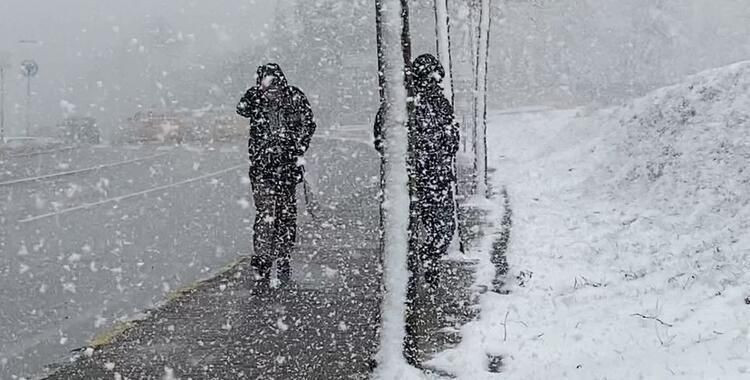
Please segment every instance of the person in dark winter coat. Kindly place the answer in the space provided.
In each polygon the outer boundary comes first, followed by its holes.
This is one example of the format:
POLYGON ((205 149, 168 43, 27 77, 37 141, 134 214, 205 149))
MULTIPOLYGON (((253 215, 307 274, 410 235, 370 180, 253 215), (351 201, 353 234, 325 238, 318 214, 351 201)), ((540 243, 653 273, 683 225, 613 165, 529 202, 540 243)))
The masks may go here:
POLYGON ((255 271, 256 280, 260 287, 268 287, 273 262, 278 259, 278 276, 283 285, 289 281, 290 273, 289 259, 296 239, 296 186, 303 180, 304 170, 301 159, 308 148, 316 127, 311 107, 304 93, 299 89, 290 85, 278 64, 271 63, 258 67, 256 84, 246 92, 237 106, 237 113, 250 121, 248 148, 250 165, 249 172, 256 211, 254 227, 254 253, 250 263, 255 271))
MULTIPOLYGON (((435 57, 429 54, 424 54, 416 58, 410 66, 411 77, 410 84, 414 97, 414 104, 409 117, 409 159, 408 164, 411 201, 410 206, 410 266, 421 266, 426 281, 434 285, 437 281, 440 258, 446 254, 452 240, 456 225, 454 217, 455 203, 453 192, 453 185, 456 178, 453 165, 459 146, 459 128, 454 119, 454 110, 449 100, 445 97, 441 83, 445 75, 443 67, 435 57)), ((382 121, 385 107, 381 106, 376 117, 374 129, 375 148, 383 155, 382 121)))
POLYGON ((411 84, 415 98, 414 111, 410 116, 409 133, 411 182, 414 189, 412 197, 413 209, 419 224, 415 232, 418 242, 416 250, 417 258, 421 261, 426 281, 434 284, 437 280, 439 259, 446 254, 452 240, 456 226, 454 217, 455 205, 453 186, 456 177, 454 171, 454 160, 459 147, 459 128, 454 119, 454 111, 450 101, 445 97, 441 83, 446 74, 438 59, 429 54, 423 54, 415 59, 411 66, 412 79, 411 84))

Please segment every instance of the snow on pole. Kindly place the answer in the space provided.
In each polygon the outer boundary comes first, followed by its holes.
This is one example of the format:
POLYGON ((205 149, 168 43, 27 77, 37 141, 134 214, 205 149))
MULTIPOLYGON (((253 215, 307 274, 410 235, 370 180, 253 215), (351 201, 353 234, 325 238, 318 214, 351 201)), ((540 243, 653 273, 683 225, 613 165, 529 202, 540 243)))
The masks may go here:
MULTIPOLYGON (((410 14, 408 0, 400 0, 401 4, 401 19, 402 23, 401 38, 401 43, 404 62, 411 63, 412 57, 410 31, 410 14)), ((409 91, 408 87, 406 91, 409 91)))
MULTIPOLYGON (((477 98, 479 90, 477 73, 478 71, 478 44, 479 26, 478 17, 479 11, 478 0, 468 0, 469 15, 468 24, 469 43, 471 62, 472 77, 475 83, 473 87, 471 105, 473 111, 471 117, 472 122, 469 131, 471 140, 470 149, 472 154, 476 156, 476 134, 478 126, 477 98)), ((476 166, 474 169, 476 176, 476 166)))
POLYGON ((486 136, 487 122, 486 118, 487 114, 487 77, 489 54, 489 41, 491 21, 490 12, 490 4, 491 0, 481 0, 479 33, 477 69, 477 93, 476 112, 481 120, 478 120, 479 124, 476 130, 475 143, 475 163, 477 182, 477 193, 484 197, 488 196, 487 173, 487 157, 486 136))
POLYGON ((384 293, 381 309, 381 320, 380 347, 377 355, 378 367, 375 374, 376 378, 387 379, 403 378, 414 369, 407 364, 403 354, 403 344, 406 333, 405 324, 407 289, 407 283, 410 274, 407 267, 409 211, 409 201, 407 167, 407 93, 405 85, 405 66, 402 39, 404 24, 402 20, 402 0, 376 0, 376 8, 380 15, 382 38, 378 48, 383 57, 384 90, 386 109, 383 125, 384 147, 384 167, 385 183, 382 207, 384 219, 384 293))
MULTIPOLYGON (((447 0, 434 0, 434 5, 436 32, 436 38, 438 58, 445 71, 445 75, 442 84, 444 95, 450 102, 453 107, 455 112, 455 106, 450 39, 450 21, 447 0)), ((455 222, 454 226, 453 236, 450 247, 450 252, 463 251, 462 242, 460 238, 460 233, 458 211, 458 202, 456 202, 457 188, 455 180, 451 189, 454 201, 454 208, 453 217, 455 222)), ((454 158, 452 165, 452 171, 457 172, 457 164, 454 158)))
POLYGON ((383 52, 381 48, 382 44, 382 26, 381 13, 379 10, 380 2, 376 0, 376 37, 377 51, 378 75, 379 97, 380 102, 383 103, 385 100, 385 88, 384 65, 385 67, 383 52))
POLYGON ((444 96, 453 104, 454 100, 452 65, 450 47, 450 22, 448 10, 447 0, 434 0, 434 5, 436 21, 436 30, 437 50, 438 58, 445 70, 446 74, 443 83, 444 96))

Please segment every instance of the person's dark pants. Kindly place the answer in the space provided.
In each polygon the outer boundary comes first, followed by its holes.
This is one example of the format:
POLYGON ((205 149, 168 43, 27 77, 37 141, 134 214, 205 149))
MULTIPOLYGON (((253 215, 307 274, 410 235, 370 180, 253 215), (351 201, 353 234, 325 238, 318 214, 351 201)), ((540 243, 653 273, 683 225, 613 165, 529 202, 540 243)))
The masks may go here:
POLYGON ((411 244, 417 259, 421 265, 426 277, 435 276, 438 270, 439 260, 446 255, 452 241, 455 229, 454 209, 455 204, 450 183, 445 186, 436 185, 419 186, 414 193, 411 210, 414 222, 411 240, 411 244))
MULTIPOLYGON (((280 271, 288 271, 289 259, 296 240, 297 207, 296 202, 296 189, 297 181, 291 180, 275 180, 259 178, 253 178, 251 182, 256 212, 254 227, 254 254, 251 260, 251 265, 263 275, 267 275, 276 259, 281 259, 279 266, 280 271)), ((280 273, 280 276, 284 275, 289 273, 280 273)))
POLYGON ((409 247, 408 264, 411 274, 407 287, 406 335, 404 339, 404 348, 407 361, 413 364, 417 362, 418 349, 416 338, 418 331, 422 331, 419 326, 424 324, 423 307, 415 306, 418 299, 419 285, 418 273, 422 273, 425 281, 434 291, 439 285, 439 263, 442 257, 446 255, 452 241, 455 228, 454 209, 455 205, 451 184, 435 186, 415 186, 411 192, 409 232, 409 247))

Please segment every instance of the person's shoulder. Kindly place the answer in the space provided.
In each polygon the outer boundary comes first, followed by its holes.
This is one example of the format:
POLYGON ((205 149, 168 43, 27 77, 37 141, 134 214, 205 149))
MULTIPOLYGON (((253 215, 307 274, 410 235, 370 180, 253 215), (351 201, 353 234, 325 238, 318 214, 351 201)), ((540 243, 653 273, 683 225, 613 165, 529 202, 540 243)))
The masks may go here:
POLYGON ((260 90, 257 86, 253 86, 247 90, 244 96, 244 97, 248 99, 252 99, 256 98, 260 96, 260 90))
POLYGON ((297 87, 293 86, 289 86, 291 96, 293 104, 295 104, 299 106, 302 105, 309 105, 309 101, 303 91, 297 87))
POLYGON ((446 98, 444 94, 440 93, 436 93, 431 96, 430 100, 433 105, 440 109, 448 110, 452 110, 452 106, 449 100, 446 98))
POLYGON ((302 90, 295 86, 290 86, 290 89, 291 93, 295 100, 307 99, 306 98, 306 96, 302 90))

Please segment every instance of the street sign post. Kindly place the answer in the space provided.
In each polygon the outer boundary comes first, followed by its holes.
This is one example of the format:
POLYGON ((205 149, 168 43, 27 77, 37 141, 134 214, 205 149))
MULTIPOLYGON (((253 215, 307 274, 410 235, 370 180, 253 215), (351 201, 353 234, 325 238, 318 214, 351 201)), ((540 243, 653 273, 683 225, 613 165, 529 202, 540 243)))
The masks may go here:
POLYGON ((39 68, 37 63, 33 60, 25 60, 21 63, 21 67, 23 76, 27 78, 27 97, 25 118, 26 130, 26 136, 30 136, 30 118, 31 96, 31 80, 38 72, 39 68))

